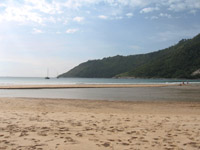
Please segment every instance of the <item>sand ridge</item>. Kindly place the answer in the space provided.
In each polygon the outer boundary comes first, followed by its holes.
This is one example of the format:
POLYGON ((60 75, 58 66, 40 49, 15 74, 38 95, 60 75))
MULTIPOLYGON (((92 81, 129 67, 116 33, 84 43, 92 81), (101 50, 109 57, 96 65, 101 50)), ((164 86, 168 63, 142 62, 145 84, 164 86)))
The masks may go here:
POLYGON ((124 88, 141 87, 159 87, 172 86, 176 86, 180 84, 53 84, 43 85, 37 84, 39 85, 0 85, 0 89, 50 89, 67 88, 124 88))
POLYGON ((45 149, 52 150, 56 149, 69 150, 84 150, 93 149, 102 150, 106 149, 115 150, 130 149, 128 150, 139 149, 200 149, 200 102, 124 102, 80 100, 46 99, 4 98, 0 98, 0 121, 0 149, 5 149, 40 150, 45 149))

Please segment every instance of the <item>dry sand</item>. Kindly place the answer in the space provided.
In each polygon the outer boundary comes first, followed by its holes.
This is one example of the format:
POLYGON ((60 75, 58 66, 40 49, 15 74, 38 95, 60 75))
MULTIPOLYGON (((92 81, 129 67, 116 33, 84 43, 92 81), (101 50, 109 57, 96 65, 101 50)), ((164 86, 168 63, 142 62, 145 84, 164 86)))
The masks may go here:
POLYGON ((148 149, 154 150, 168 149, 179 149, 194 150, 200 149, 200 102, 122 102, 102 101, 80 100, 43 99, 7 98, 0 98, 0 149, 17 150, 57 150, 104 150, 108 149, 113 150, 148 149))

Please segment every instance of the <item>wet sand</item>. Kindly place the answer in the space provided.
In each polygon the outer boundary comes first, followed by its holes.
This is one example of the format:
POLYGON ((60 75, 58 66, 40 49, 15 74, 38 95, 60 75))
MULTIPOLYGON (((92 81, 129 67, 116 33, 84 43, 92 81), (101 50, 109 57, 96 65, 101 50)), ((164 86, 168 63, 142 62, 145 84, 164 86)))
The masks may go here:
POLYGON ((0 98, 0 149, 35 150, 53 150, 57 149, 66 150, 87 150, 91 149, 98 150, 118 150, 149 149, 159 150, 164 149, 188 149, 195 150, 200 149, 200 102, 169 102, 165 101, 137 102, 107 101, 75 100, 53 99, 14 98, 0 98))
POLYGON ((0 85, 0 89, 51 89, 68 88, 124 88, 141 87, 157 87, 174 86, 172 85, 176 86, 179 84, 59 84, 57 85, 51 84, 47 85, 0 85))

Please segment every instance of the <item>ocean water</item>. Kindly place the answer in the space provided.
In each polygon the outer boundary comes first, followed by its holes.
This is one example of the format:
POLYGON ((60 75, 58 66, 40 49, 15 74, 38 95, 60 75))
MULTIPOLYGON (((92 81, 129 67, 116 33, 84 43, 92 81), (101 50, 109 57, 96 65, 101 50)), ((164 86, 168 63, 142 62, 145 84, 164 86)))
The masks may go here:
POLYGON ((36 98, 53 98, 74 99, 78 99, 101 100, 111 100, 116 101, 114 100, 131 101, 143 101, 156 100, 160 101, 164 100, 189 101, 200 101, 200 80, 187 80, 165 79, 99 79, 77 78, 64 78, 60 79, 52 78, 50 80, 46 80, 43 78, 0 78, 0 85, 15 85, 38 84, 111 84, 109 83, 116 84, 164 84, 162 83, 171 84, 186 82, 190 82, 189 86, 180 86, 158 87, 147 87, 125 88, 77 88, 55 89, 25 89, 15 90, 11 89, 7 90, 1 89, 0 92, 0 97, 15 97, 36 98))
POLYGON ((32 89, 10 90, 0 90, 0 97, 14 97, 35 98, 51 98, 72 99, 78 99, 99 100, 106 100, 119 101, 117 100, 126 101, 155 101, 153 100, 160 101, 200 101, 200 87, 198 84, 198 87, 190 89, 186 89, 181 87, 176 86, 168 87, 150 87, 118 88, 77 88, 55 89, 32 89))
POLYGON ((105 78, 57 78, 52 78, 48 80, 40 77, 0 77, 0 85, 29 85, 27 84, 35 85, 46 84, 44 85, 53 84, 166 84, 175 84, 185 82, 196 83, 200 83, 200 80, 196 80, 178 79, 123 79, 105 78))

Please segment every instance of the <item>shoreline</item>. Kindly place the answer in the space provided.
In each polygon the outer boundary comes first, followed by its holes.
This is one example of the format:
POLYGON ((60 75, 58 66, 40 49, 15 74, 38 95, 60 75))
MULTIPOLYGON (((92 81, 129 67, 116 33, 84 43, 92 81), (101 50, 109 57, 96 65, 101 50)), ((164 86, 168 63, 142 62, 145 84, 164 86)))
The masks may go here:
POLYGON ((52 84, 50 85, 0 85, 0 89, 54 89, 71 88, 124 88, 141 87, 158 87, 175 86, 180 86, 183 84, 58 84, 56 85, 52 84))

